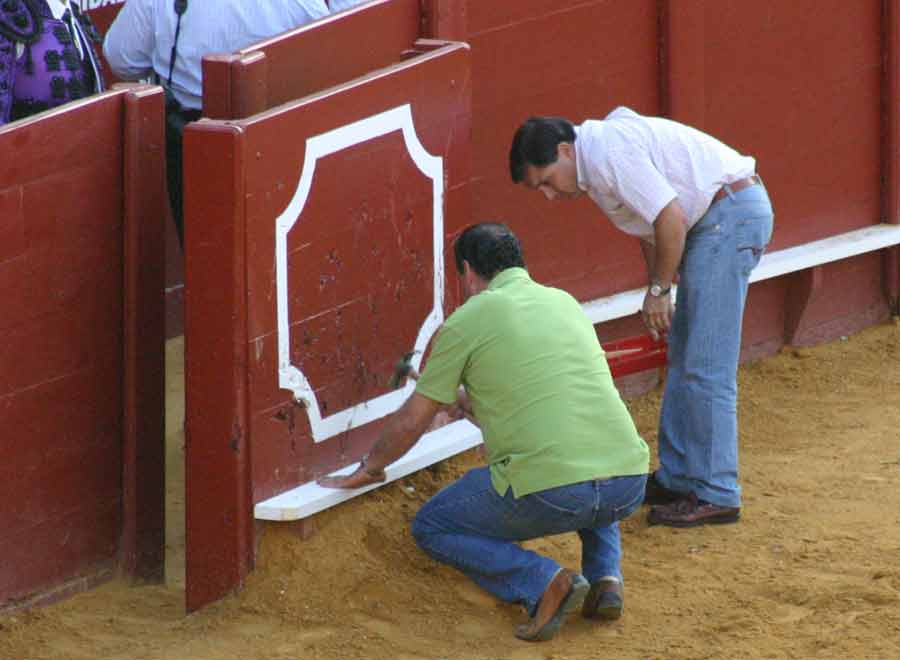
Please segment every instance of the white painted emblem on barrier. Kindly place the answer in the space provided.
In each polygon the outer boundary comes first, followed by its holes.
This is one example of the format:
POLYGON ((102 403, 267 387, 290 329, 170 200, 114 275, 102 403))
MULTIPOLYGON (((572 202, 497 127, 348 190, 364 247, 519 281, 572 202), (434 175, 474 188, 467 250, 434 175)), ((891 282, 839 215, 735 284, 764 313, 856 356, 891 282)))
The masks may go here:
POLYGON ((292 200, 276 221, 276 261, 279 368, 279 387, 292 391, 296 400, 303 403, 307 411, 314 441, 319 442, 338 434, 381 418, 397 410, 416 386, 411 380, 402 388, 379 396, 323 418, 314 390, 301 370, 291 362, 287 254, 288 234, 301 216, 311 188, 318 159, 397 130, 402 131, 405 146, 417 168, 432 181, 433 200, 434 304, 419 330, 414 347, 413 366, 418 370, 425 349, 431 337, 443 321, 444 268, 443 257, 443 158, 427 153, 415 132, 410 105, 407 104, 307 139, 305 158, 299 183, 292 200))

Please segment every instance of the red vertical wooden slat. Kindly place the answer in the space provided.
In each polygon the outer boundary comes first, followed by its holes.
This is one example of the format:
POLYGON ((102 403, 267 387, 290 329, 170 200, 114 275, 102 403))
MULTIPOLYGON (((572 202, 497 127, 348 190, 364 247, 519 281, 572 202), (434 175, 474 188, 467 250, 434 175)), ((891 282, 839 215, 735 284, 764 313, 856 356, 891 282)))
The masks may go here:
POLYGON ((243 133, 240 127, 200 122, 189 126, 185 132, 186 366, 186 465, 187 609, 191 612, 221 597, 240 586, 252 565, 253 520, 249 482, 250 458, 247 440, 247 329, 243 133), (196 342, 203 342, 203 350, 193 350, 196 342))
POLYGON ((664 50, 664 58, 667 68, 662 77, 665 81, 664 89, 666 94, 663 104, 669 117, 702 130, 705 122, 705 51, 707 47, 705 29, 705 2, 701 0, 686 2, 667 0, 662 8, 662 18, 664 50))
POLYGON ((123 153, 124 311, 123 438, 123 520, 121 565, 126 574, 144 579, 163 579, 165 528, 165 358, 165 312, 164 293, 165 271, 165 241, 164 136, 163 119, 164 97, 161 87, 141 86, 124 95, 123 153))
POLYGON ((203 58, 203 116, 215 119, 232 119, 243 118, 261 112, 267 108, 267 66, 265 52, 256 51, 252 53, 213 55, 203 58))
MULTIPOLYGON (((883 119, 884 123, 883 181, 884 188, 883 192, 884 220, 889 223, 900 224, 900 0, 884 0, 883 19, 884 32, 883 37, 884 61, 883 119)), ((894 314, 900 313, 900 247, 894 247, 884 251, 884 275, 885 291, 894 314)))
POLYGON ((468 0, 423 0, 422 35, 429 38, 461 41, 465 41, 468 35, 468 23, 467 18, 468 0))
POLYGON ((267 82, 267 62, 265 53, 257 51, 240 55, 230 63, 233 83, 231 89, 233 96, 231 101, 233 118, 244 118, 264 111, 267 107, 268 91, 267 82))
POLYGON ((885 158, 885 218, 887 222, 900 225, 900 0, 884 0, 884 37, 883 41, 884 55, 884 84, 885 158))
POLYGON ((231 105, 232 98, 231 89, 231 62, 240 56, 233 54, 217 54, 205 56, 202 61, 203 88, 202 95, 203 116, 214 119, 227 119, 233 116, 233 111, 231 105))
POLYGON ((0 608, 39 601, 47 594, 63 595, 108 575, 121 550, 123 417, 122 382, 123 257, 122 232, 123 122, 122 91, 90 97, 0 128, 0 152, 17 156, 0 160, 0 240, 0 391, 0 427, 7 431, 0 445, 0 474, 7 492, 0 530, 0 608))
POLYGON ((403 52, 421 35, 421 15, 420 0, 382 0, 330 16, 242 49, 241 53, 264 51, 267 56, 267 107, 271 107, 327 89, 395 63, 403 52))

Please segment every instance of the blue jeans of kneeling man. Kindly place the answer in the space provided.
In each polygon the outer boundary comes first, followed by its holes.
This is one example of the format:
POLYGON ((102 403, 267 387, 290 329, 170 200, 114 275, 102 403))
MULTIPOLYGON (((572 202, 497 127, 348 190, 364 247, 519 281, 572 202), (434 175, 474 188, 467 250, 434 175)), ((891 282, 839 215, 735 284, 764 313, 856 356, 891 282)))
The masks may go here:
POLYGON ((472 469, 459 480, 441 490, 420 509, 412 525, 412 533, 419 546, 436 560, 459 569, 482 587, 503 601, 523 604, 532 616, 542 595, 560 567, 555 561, 520 546, 515 542, 569 532, 577 532, 582 542, 582 574, 591 582, 606 576, 622 577, 620 565, 621 549, 618 523, 641 506, 647 475, 626 476, 584 482, 546 490, 515 499, 511 488, 501 497, 492 486, 489 467, 472 469))
POLYGON ((765 187, 755 185, 729 194, 713 205, 688 233, 679 273, 675 314, 668 335, 668 370, 661 413, 658 439, 660 466, 657 476, 663 486, 681 492, 693 491, 699 498, 719 506, 741 507, 741 493, 738 480, 737 372, 741 343, 741 328, 750 274, 760 260, 773 231, 773 212, 765 187))

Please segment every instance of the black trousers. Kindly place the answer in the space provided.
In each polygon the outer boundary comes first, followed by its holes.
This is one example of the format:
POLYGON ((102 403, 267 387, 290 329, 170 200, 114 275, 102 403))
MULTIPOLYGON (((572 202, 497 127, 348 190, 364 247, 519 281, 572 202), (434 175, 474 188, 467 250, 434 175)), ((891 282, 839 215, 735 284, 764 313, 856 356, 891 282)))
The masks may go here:
POLYGON ((180 245, 184 246, 183 179, 183 131, 187 124, 200 118, 202 111, 183 108, 171 95, 167 94, 166 113, 166 145, 167 181, 171 210, 178 234, 180 245))

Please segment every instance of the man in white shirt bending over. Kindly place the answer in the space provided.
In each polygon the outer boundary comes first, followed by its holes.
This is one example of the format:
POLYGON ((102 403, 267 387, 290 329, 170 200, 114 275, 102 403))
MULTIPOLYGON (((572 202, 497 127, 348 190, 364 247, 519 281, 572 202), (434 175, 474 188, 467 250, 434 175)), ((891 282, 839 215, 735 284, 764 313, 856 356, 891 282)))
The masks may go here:
POLYGON ((619 229, 640 239, 650 281, 642 309, 643 320, 652 335, 668 334, 669 365, 658 435, 660 467, 648 480, 645 502, 652 505, 648 522, 677 527, 736 522, 740 517, 741 493, 738 481, 737 400, 736 374, 741 342, 741 327, 749 277, 771 237, 774 213, 754 159, 691 127, 663 118, 643 116, 622 106, 602 120, 589 120, 577 127, 566 119, 547 117, 530 118, 515 132, 509 156, 512 181, 542 192, 549 200, 574 199, 586 193, 619 229), (679 278, 674 311, 670 291, 677 272, 679 278))

